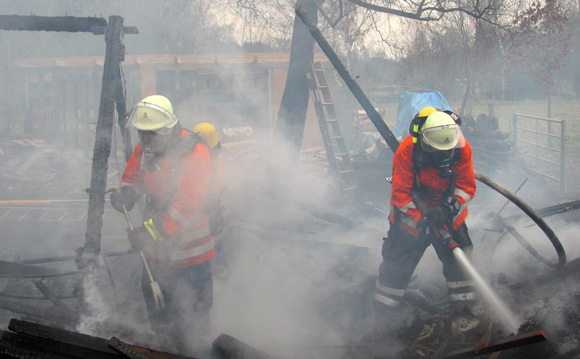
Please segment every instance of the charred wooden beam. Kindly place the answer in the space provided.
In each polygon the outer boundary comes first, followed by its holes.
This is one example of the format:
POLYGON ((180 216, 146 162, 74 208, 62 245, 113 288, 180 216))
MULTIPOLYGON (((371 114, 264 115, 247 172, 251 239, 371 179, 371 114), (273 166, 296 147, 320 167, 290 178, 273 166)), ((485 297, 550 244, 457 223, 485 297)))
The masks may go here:
POLYGON ((108 162, 111 151, 112 137, 114 124, 115 102, 118 83, 120 79, 120 65, 124 58, 125 54, 123 42, 123 18, 119 16, 110 16, 105 37, 106 47, 101 93, 91 171, 91 184, 89 192, 89 203, 87 215, 87 224, 84 246, 78 249, 76 263, 81 272, 81 277, 78 284, 79 292, 79 301, 82 312, 90 312, 89 302, 86 298, 86 288, 94 285, 91 277, 97 274, 100 266, 99 257, 101 246, 101 239, 107 179, 108 162))
POLYGON ((355 80, 351 76, 346 68, 339 59, 336 53, 317 27, 309 18, 304 8, 298 7, 295 11, 325 54, 333 65, 336 70, 366 112, 369 118, 394 153, 398 147, 399 143, 382 118, 355 80))
POLYGON ((146 358, 155 359, 195 359, 197 358, 186 357, 186 356, 169 353, 160 351, 154 350, 148 347, 146 348, 139 346, 134 345, 130 345, 131 349, 136 352, 142 355, 146 358))
POLYGON ((30 322, 15 319, 11 319, 8 329, 15 333, 24 334, 31 338, 38 338, 45 339, 67 345, 66 344, 97 352, 103 355, 112 355, 117 356, 116 352, 108 346, 108 340, 101 338, 62 329, 30 322))
MULTIPOLYGON (((102 35, 106 33, 106 26, 97 26, 99 27, 94 27, 91 32, 95 35, 102 35)), ((123 33, 126 34, 139 34, 139 31, 137 27, 123 27, 123 33)))
POLYGON ((107 26, 107 22, 104 18, 88 17, 73 17, 69 16, 59 17, 32 16, 12 15, 0 15, 0 30, 29 31, 44 31, 67 32, 93 32, 94 28, 107 26))
MULTIPOLYGON (((287 139, 292 147, 292 154, 293 158, 297 159, 301 148, 310 93, 305 70, 305 66, 309 65, 313 59, 314 43, 306 28, 296 19, 294 22, 293 29, 289 64, 288 69, 287 79, 281 101, 274 135, 278 137, 287 139)), ((313 22, 317 22, 317 8, 313 0, 298 0, 296 4, 304 6, 303 11, 309 14, 313 22)), ((271 149, 276 151, 276 145, 271 149)))
MULTIPOLYGON (((552 206, 547 207, 535 210, 543 218, 572 211, 576 210, 580 208, 580 199, 575 201, 571 201, 552 206)), ((525 214, 519 214, 511 216, 505 217, 506 220, 512 222, 525 217, 525 214)))
MULTIPOLYGON (((78 257, 74 255, 59 256, 38 258, 21 260, 16 263, 22 264, 33 264, 50 263, 66 261, 74 260, 78 257)), ((105 252, 100 254, 104 258, 122 256, 131 255, 135 254, 135 250, 130 249, 129 250, 113 252, 105 252)), ((47 277, 44 274, 43 277, 47 277)), ((57 275, 62 275, 61 273, 57 275)))
MULTIPOLYGON (((126 343, 114 336, 109 340, 84 334, 35 323, 14 319, 9 324, 9 331, 0 331, 0 358, 27 358, 60 359, 64 358, 75 359, 118 359, 122 358, 143 359, 194 359, 178 355, 126 343)), ((145 334, 138 337, 145 340, 150 344, 157 338, 145 334)))
POLYGON ((70 312, 71 315, 78 318, 79 315, 68 307, 54 292, 47 287, 45 283, 40 280, 35 281, 36 286, 46 297, 48 299, 60 309, 66 312, 70 312))
POLYGON ((79 317, 70 311, 64 311, 56 307, 42 308, 28 305, 13 301, 0 300, 0 308, 16 313, 22 314, 32 318, 36 318, 53 323, 58 323, 64 326, 71 327, 77 324, 79 317))
POLYGON ((221 334, 213 343, 213 348, 226 359, 273 359, 276 358, 249 345, 226 334, 221 334))
POLYGON ((124 47, 122 43, 122 36, 123 18, 119 16, 110 16, 107 28, 106 39, 106 50, 100 102, 92 164, 92 170, 87 219, 86 242, 80 254, 88 252, 92 254, 100 254, 101 236, 107 180, 108 160, 111 152, 112 134, 114 123, 115 99, 120 72, 120 64, 124 57, 124 47))
POLYGON ((458 350, 447 354, 444 358, 449 359, 461 359, 477 357, 483 355, 523 346, 540 342, 547 340, 547 335, 541 330, 527 333, 504 339, 496 343, 486 346, 479 350, 475 348, 470 348, 458 350))
POLYGON ((0 331, 0 357, 5 358, 14 358, 61 359, 65 358, 74 359, 120 359, 121 357, 116 354, 109 354, 72 344, 63 343, 49 339, 5 331, 0 331))
POLYGON ((41 278, 70 275, 78 273, 78 271, 64 271, 56 269, 11 262, 4 261, 0 261, 0 278, 41 278))
POLYGON ((112 337, 108 342, 108 346, 121 354, 126 357, 132 359, 146 359, 148 357, 134 350, 130 345, 125 343, 116 337, 112 337))

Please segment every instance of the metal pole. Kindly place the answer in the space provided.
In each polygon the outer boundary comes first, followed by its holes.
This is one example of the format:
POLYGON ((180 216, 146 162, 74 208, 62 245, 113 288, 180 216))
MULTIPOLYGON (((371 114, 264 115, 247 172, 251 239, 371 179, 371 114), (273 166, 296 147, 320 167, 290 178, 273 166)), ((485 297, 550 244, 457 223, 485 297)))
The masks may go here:
POLYGON ((565 124, 565 120, 561 120, 561 127, 560 150, 560 185, 561 193, 563 194, 567 192, 566 164, 566 149, 565 124))

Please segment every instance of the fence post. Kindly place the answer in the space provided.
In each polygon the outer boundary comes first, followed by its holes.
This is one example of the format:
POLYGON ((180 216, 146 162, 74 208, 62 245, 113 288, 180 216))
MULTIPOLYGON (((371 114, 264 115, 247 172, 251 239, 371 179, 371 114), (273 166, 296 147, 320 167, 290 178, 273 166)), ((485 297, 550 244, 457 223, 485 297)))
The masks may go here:
MULTIPOLYGON (((552 122, 550 121, 547 122, 548 143, 548 147, 552 147, 553 144, 551 135, 552 133, 552 122)), ((547 118, 550 120, 551 120, 551 118, 547 118)))
POLYGON ((560 167, 561 165, 560 174, 560 181, 561 193, 564 194, 567 192, 566 164, 566 142, 565 121, 563 118, 561 121, 561 126, 560 149, 560 167))
POLYGON ((512 124, 512 131, 513 145, 515 150, 517 150, 517 135, 518 115, 516 114, 513 115, 512 124))

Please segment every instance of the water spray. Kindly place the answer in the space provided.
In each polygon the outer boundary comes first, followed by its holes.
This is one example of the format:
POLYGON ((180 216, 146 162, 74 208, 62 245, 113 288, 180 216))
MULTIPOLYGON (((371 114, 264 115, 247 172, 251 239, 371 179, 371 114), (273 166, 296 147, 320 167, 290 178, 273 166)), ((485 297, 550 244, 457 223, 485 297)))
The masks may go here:
MULTIPOLYGON (((438 236, 443 245, 451 251, 454 257, 465 272, 471 277, 485 301, 495 310, 498 317, 510 332, 516 333, 519 326, 519 322, 515 315, 514 315, 480 275, 463 251, 453 239, 452 235, 445 228, 442 224, 432 225, 432 228, 438 236)), ((420 197, 416 191, 411 191, 411 196, 413 201, 421 213, 429 213, 430 209, 420 197)))
POLYGON ((444 229, 442 225, 433 226, 443 243, 451 252, 464 271, 472 278, 480 293, 489 306, 495 310, 498 317, 508 331, 516 333, 519 326, 519 321, 515 315, 510 311, 503 301, 499 298, 474 267, 464 252, 454 240, 449 232, 444 229))

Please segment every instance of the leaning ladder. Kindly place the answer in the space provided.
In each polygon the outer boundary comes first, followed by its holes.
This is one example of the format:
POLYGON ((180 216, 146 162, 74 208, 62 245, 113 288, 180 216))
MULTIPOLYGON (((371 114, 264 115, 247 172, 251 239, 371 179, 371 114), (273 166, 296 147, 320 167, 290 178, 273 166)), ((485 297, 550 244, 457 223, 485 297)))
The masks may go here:
POLYGON ((359 188, 357 179, 340 125, 327 83, 321 62, 309 65, 306 72, 316 111, 318 121, 331 172, 333 178, 340 192, 342 199, 350 198, 358 192, 359 188))

